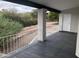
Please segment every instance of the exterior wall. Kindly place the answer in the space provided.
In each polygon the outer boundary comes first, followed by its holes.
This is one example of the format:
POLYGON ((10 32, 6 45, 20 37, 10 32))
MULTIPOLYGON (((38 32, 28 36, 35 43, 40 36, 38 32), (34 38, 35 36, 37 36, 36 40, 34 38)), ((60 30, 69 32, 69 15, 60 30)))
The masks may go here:
POLYGON ((71 21, 71 15, 69 14, 64 14, 63 17, 63 31, 70 31, 70 27, 71 21))
POLYGON ((62 13, 61 15, 60 13, 59 20, 59 25, 60 27, 59 26, 60 31, 70 31, 71 21, 71 15, 70 14, 62 13))
POLYGON ((78 14, 79 14, 79 8, 72 8, 72 9, 64 10, 64 11, 62 11, 62 13, 60 14, 60 16, 59 16, 59 25, 61 25, 61 26, 58 27, 60 28, 60 31, 69 31, 69 32, 74 32, 77 33, 78 30, 78 14), (63 14, 61 15, 61 14, 63 14), (61 21, 62 20, 62 21, 61 21), (62 25, 61 24, 62 24, 62 25))
POLYGON ((72 14, 71 24, 71 28, 70 31, 73 32, 77 33, 78 31, 78 15, 74 14, 72 14))

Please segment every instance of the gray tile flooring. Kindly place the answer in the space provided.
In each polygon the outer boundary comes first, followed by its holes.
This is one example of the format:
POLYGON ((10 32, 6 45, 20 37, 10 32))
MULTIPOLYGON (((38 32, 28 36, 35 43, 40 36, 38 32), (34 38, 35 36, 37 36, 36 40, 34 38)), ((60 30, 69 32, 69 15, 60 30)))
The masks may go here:
POLYGON ((14 55, 9 56, 8 58, 76 58, 75 53, 76 42, 76 38, 77 34, 73 33, 62 32, 58 32, 52 35, 48 36, 46 40, 48 41, 44 42, 39 42, 33 45, 32 45, 29 47, 19 52, 14 54, 14 55))

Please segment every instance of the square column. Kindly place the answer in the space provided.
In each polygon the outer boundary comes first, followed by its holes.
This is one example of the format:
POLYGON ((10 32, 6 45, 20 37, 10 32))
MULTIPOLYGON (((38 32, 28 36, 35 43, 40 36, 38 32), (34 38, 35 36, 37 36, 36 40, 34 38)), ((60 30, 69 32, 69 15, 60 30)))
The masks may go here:
MULTIPOLYGON (((76 41, 76 56, 79 57, 79 17, 78 17, 78 31, 77 31, 77 41, 76 41)), ((79 16, 79 15, 78 15, 79 16)))
POLYGON ((38 40, 43 41, 45 41, 46 37, 46 10, 42 8, 43 9, 38 9, 38 40))
POLYGON ((63 14, 59 14, 59 31, 63 31, 63 14))

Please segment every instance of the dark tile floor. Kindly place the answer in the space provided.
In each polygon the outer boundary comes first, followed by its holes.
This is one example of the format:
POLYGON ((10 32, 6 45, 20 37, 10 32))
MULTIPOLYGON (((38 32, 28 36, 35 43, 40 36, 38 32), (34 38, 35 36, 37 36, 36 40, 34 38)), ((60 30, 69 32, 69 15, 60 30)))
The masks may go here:
POLYGON ((47 41, 45 42, 39 42, 33 45, 32 45, 29 47, 23 50, 8 57, 9 58, 76 58, 75 53, 76 42, 76 38, 77 34, 64 32, 58 32, 54 34, 48 37, 47 36, 47 41))

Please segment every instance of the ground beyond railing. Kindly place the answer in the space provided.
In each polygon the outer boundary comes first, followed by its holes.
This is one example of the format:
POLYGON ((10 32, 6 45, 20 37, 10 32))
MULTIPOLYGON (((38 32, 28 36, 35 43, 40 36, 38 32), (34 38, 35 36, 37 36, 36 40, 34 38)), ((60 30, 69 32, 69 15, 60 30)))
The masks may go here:
POLYGON ((29 44, 32 40, 36 34, 37 33, 32 32, 30 33, 25 33, 21 35, 16 34, 3 37, 0 37, 0 53, 6 54, 15 50, 19 48, 25 47, 24 46, 29 44), (30 36, 27 35, 31 34, 30 35, 30 36))

